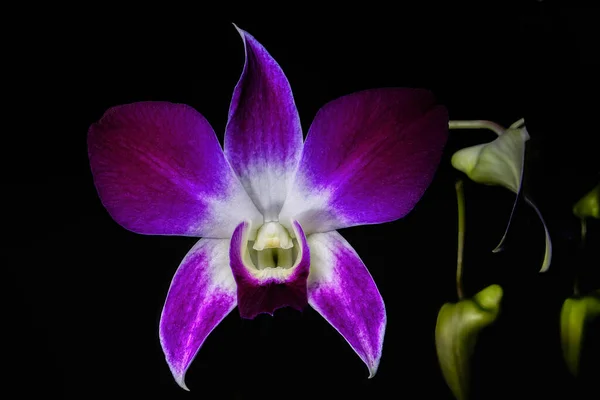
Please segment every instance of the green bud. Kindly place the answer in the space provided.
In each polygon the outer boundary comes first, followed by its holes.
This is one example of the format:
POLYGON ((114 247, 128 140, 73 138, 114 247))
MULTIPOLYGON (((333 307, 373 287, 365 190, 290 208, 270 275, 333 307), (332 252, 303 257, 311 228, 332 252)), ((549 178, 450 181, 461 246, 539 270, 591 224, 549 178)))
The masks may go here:
POLYGON ((438 360, 446 382, 457 399, 464 400, 468 398, 470 385, 470 358, 473 352, 479 331, 495 321, 500 311, 500 303, 503 293, 501 286, 493 284, 479 292, 471 299, 465 299, 455 303, 447 303, 443 305, 438 314, 435 337, 438 360))
POLYGON ((600 289, 593 294, 577 298, 567 298, 563 304, 561 312, 561 324, 560 328, 563 356, 569 370, 574 376, 578 376, 581 350, 586 322, 591 320, 600 315, 600 289))
POLYGON ((591 218, 600 219, 600 184, 595 187, 575 204, 573 208, 573 214, 581 219, 591 218))

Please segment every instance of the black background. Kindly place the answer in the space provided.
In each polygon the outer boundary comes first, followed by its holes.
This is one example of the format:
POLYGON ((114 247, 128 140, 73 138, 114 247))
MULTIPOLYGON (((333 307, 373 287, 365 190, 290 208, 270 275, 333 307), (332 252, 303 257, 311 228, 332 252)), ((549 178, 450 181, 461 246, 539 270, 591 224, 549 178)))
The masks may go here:
POLYGON ((381 366, 375 378, 368 381, 366 368, 340 335, 310 308, 302 313, 284 309, 248 322, 234 311, 209 336, 187 374, 189 394, 178 387, 171 376, 158 341, 158 320, 171 278, 195 238, 137 236, 115 224, 102 206, 93 185, 86 152, 86 129, 111 106, 140 100, 161 100, 191 104, 211 122, 221 141, 231 94, 243 66, 243 44, 230 21, 254 35, 281 65, 291 83, 305 133, 318 109, 330 100, 358 90, 390 86, 423 87, 432 90, 449 111, 451 119, 489 119, 506 126, 524 116, 531 136, 527 149, 526 189, 544 214, 554 242, 554 261, 548 273, 538 274, 543 248, 543 229, 533 210, 523 203, 518 207, 503 254, 490 253, 502 235, 515 196, 504 189, 466 183, 467 223, 464 285, 469 296, 494 282, 506 290, 500 319, 481 334, 474 359, 473 398, 577 398, 597 388, 600 337, 597 322, 584 351, 581 379, 571 378, 562 362, 558 326, 561 302, 571 294, 575 268, 581 269, 583 290, 598 288, 600 223, 590 221, 587 250, 578 249, 579 222, 571 213, 572 204, 595 185, 599 177, 597 153, 598 68, 597 11, 592 9, 563 9, 544 2, 524 2, 521 8, 489 9, 360 9, 350 18, 344 9, 325 17, 317 6, 304 11, 301 4, 274 18, 266 7, 260 19, 243 13, 223 19, 201 9, 140 8, 132 11, 104 6, 42 10, 18 15, 6 44, 4 84, 8 106, 2 147, 3 199, 2 283, 5 364, 2 389, 13 398, 40 396, 87 398, 102 395, 135 398, 346 398, 452 398, 437 365, 433 336, 437 313, 443 302, 455 301, 456 219, 454 181, 461 176, 448 162, 458 148, 494 139, 494 133, 482 131, 452 132, 436 178, 416 208, 406 218, 392 223, 341 230, 370 270, 387 305, 388 323, 381 366))

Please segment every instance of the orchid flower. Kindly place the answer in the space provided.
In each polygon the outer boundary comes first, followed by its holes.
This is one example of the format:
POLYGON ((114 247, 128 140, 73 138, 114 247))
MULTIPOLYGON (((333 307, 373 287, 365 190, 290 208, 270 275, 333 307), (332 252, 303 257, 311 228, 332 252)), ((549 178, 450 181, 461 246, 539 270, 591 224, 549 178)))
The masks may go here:
POLYGON ((323 316, 348 342, 374 376, 380 360, 386 323, 385 305, 373 280, 358 254, 335 229, 397 220, 411 211, 429 185, 438 166, 447 136, 448 124, 447 113, 427 90, 400 88, 366 90, 345 96, 326 104, 316 115, 305 141, 289 82, 278 64, 254 37, 238 28, 245 47, 245 63, 230 105, 223 150, 206 118, 187 105, 162 102, 142 102, 112 107, 88 130, 88 150, 94 181, 101 201, 113 219, 124 228, 139 234, 202 237, 184 258, 172 280, 162 312, 159 329, 160 342, 175 381, 186 390, 185 373, 208 335, 237 305, 241 318, 250 318, 288 306, 302 311, 308 304, 323 316))
MULTIPOLYGON (((516 196, 505 232, 500 242, 493 252, 501 251, 506 238, 521 190, 524 166, 525 144, 530 137, 524 124, 524 120, 520 119, 506 129, 490 121, 450 121, 450 129, 489 129, 498 134, 498 138, 491 142, 473 146, 459 150, 452 156, 451 161, 453 167, 464 173, 474 182, 493 186, 502 186, 514 192, 516 196)), ((525 195, 524 200, 535 210, 543 225, 545 233, 545 253, 540 272, 546 272, 551 264, 552 254, 552 245, 548 229, 541 213, 534 203, 525 195)))

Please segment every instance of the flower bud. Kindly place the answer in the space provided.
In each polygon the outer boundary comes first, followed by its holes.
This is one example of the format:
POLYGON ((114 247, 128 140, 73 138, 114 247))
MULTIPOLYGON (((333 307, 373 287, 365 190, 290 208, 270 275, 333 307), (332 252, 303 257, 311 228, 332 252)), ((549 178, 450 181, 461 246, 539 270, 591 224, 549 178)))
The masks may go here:
POLYGON ((470 382, 470 359, 475 346, 478 334, 482 329, 495 321, 500 311, 500 302, 504 291, 499 285, 493 284, 479 292, 471 299, 464 299, 456 303, 445 303, 439 311, 436 327, 435 338, 438 360, 446 382, 454 395, 459 400, 464 400, 468 398, 470 382))
POLYGON ((563 304, 561 312, 561 323, 560 328, 563 357, 569 370, 574 376, 578 376, 581 350, 583 342, 586 322, 590 321, 600 314, 600 289, 595 292, 586 296, 575 298, 567 298, 563 304))
POLYGON ((573 208, 573 214, 581 219, 591 218, 600 219, 600 183, 589 192, 576 203, 573 208))

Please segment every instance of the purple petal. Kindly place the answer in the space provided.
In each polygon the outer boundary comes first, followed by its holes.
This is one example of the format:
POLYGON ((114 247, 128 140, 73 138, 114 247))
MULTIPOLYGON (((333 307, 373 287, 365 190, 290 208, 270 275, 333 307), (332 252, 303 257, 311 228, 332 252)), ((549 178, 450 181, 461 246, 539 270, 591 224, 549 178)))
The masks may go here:
POLYGON ((246 53, 246 60, 242 74, 233 93, 225 139, 225 154, 254 202, 268 221, 276 220, 283 203, 301 153, 303 137, 299 118, 289 83, 281 68, 260 43, 245 31, 238 29, 243 40, 246 53))
POLYGON ((298 219, 308 234, 357 225, 389 222, 402 217, 411 211, 430 183, 438 166, 447 137, 448 117, 444 107, 436 105, 432 94, 426 90, 398 88, 389 88, 358 92, 330 102, 318 112, 309 131, 295 181, 279 218, 284 221, 290 218, 298 219))
POLYGON ((338 232, 310 234, 308 241, 311 252, 311 269, 308 281, 309 304, 327 320, 347 341, 369 369, 371 379, 375 375, 380 361, 386 324, 386 316, 384 303, 373 279, 354 249, 338 232))
POLYGON ((95 184, 102 202, 112 217, 125 228, 138 233, 147 234, 218 237, 229 237, 241 220, 262 218, 240 184, 224 156, 213 130, 204 117, 188 105, 160 102, 140 102, 115 107, 108 110, 99 121, 91 126, 88 133, 88 151, 95 184))
POLYGON ((242 318, 253 319, 257 314, 266 313, 272 315, 276 309, 288 306, 302 311, 307 305, 307 281, 310 265, 310 253, 303 230, 297 222, 293 220, 292 225, 294 229, 296 239, 293 245, 297 247, 297 254, 294 264, 289 268, 285 269, 280 267, 272 268, 257 269, 249 254, 248 238, 251 227, 249 223, 245 222, 239 225, 236 229, 231 240, 230 253, 231 266, 237 286, 237 297, 240 314, 242 318))
POLYGON ((183 388, 188 390, 184 382, 186 372, 209 333, 236 307, 236 286, 230 269, 228 251, 229 239, 201 239, 188 253, 180 265, 172 281, 162 313, 160 323, 160 340, 167 362, 176 381, 183 388))

